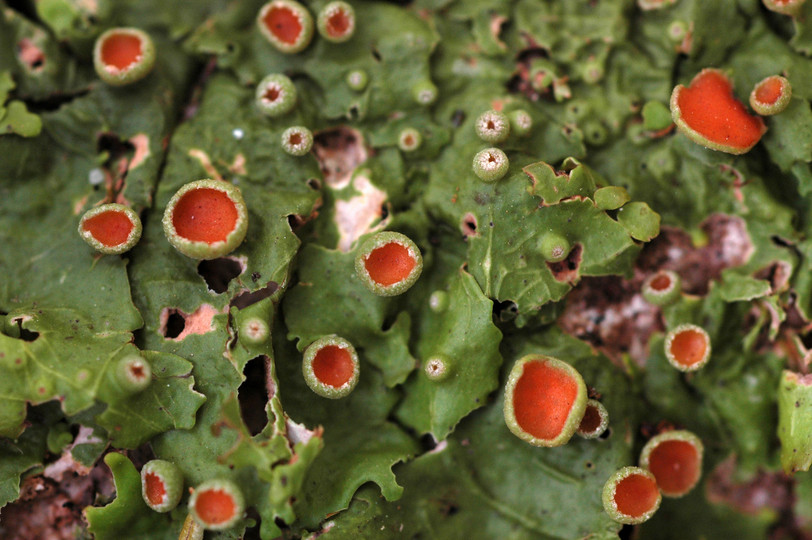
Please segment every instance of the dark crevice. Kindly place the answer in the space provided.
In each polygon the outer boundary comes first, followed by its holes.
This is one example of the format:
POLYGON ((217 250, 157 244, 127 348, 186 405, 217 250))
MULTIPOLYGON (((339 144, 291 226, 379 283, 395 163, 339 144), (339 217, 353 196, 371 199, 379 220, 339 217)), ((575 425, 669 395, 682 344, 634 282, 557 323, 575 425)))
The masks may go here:
POLYGON ((15 319, 19 330, 19 338, 25 341, 32 342, 36 340, 39 336, 39 333, 25 329, 22 325, 22 319, 15 319))
POLYGON ((242 267, 240 263, 232 258, 225 257, 209 260, 204 260, 199 263, 197 269, 198 274, 203 278, 210 290, 218 294, 226 292, 230 281, 239 276, 242 272, 242 267))
POLYGON ((169 312, 164 331, 164 337, 168 339, 175 339, 182 333, 185 328, 185 318, 177 309, 171 309, 169 312))
POLYGON ((456 128, 461 126, 465 120, 466 116, 465 112, 460 109, 456 109, 453 113, 451 117, 451 124, 456 128))
POLYGON ((426 434, 421 436, 419 440, 422 449, 424 453, 429 452, 435 449, 438 443, 434 436, 430 434, 426 434))
POLYGON ((560 282, 574 282, 578 276, 578 269, 581 263, 583 248, 582 244, 578 243, 574 245, 566 259, 556 263, 546 262, 547 265, 556 280, 560 282))
POLYGON ((266 371, 269 360, 268 356, 258 356, 248 362, 243 371, 245 379, 238 389, 238 399, 242 418, 251 435, 256 435, 263 430, 268 420, 265 410, 268 400, 267 376, 266 371))
POLYGON ((29 112, 36 114, 55 111, 59 109, 64 105, 71 102, 76 99, 86 96, 90 91, 90 89, 84 89, 70 93, 55 93, 47 97, 41 99, 23 98, 22 100, 25 104, 29 112))
POLYGON ((261 537, 260 533, 261 517, 256 509, 252 506, 246 509, 246 517, 254 521, 255 525, 246 529, 242 537, 243 540, 259 540, 261 537))
POLYGON ((239 309, 243 309, 251 305, 271 296, 280 287, 277 283, 270 280, 265 287, 253 292, 245 292, 234 297, 230 304, 230 305, 239 309))
POLYGON ((97 148, 99 153, 107 152, 109 154, 108 163, 112 163, 122 156, 126 156, 130 159, 134 153, 135 149, 133 144, 125 140, 121 140, 117 134, 112 132, 103 132, 98 135, 97 140, 97 148))
POLYGON ((516 318, 518 314, 518 305, 513 301, 507 300, 500 302, 494 302, 493 307, 493 314, 496 319, 501 322, 508 322, 516 318))
POLYGON ((626 524, 621 529, 618 534, 619 540, 629 540, 634 536, 635 526, 626 524))

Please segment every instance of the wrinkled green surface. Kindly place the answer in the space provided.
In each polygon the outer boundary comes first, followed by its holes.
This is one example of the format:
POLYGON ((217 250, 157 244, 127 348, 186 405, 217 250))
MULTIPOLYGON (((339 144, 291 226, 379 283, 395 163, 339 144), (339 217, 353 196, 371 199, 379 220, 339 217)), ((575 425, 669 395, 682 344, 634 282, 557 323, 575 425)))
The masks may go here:
MULTIPOLYGON (((620 528, 603 513, 599 491, 618 467, 636 464, 639 450, 658 426, 673 425, 695 431, 706 446, 703 481, 688 497, 664 501, 655 517, 633 534, 645 538, 761 538, 779 531, 812 533, 808 385, 790 384, 784 373, 808 374, 808 331, 812 313, 812 2, 797 19, 768 12, 759 0, 724 1, 679 0, 661 9, 642 11, 636 1, 550 2, 535 0, 420 0, 410 3, 354 0, 358 32, 343 45, 316 37, 300 55, 281 55, 259 35, 254 19, 263 1, 37 0, 0 5, 0 505, 19 498, 20 484, 66 453, 85 466, 112 469, 116 498, 96 501, 85 513, 95 538, 176 538, 186 514, 186 497, 177 510, 159 516, 142 504, 137 464, 153 456, 177 463, 189 488, 216 477, 237 482, 252 510, 234 527, 206 538, 295 538, 323 532, 325 538, 615 538, 620 528), (502 412, 504 378, 517 358, 530 353, 550 354, 573 364, 610 412, 608 437, 549 449, 531 447, 509 433, 502 412), (702 148, 673 130, 667 105, 672 89, 708 66, 724 69, 744 102, 756 81, 781 73, 793 84, 793 99, 784 113, 765 119, 769 131, 748 154, 734 157, 702 148), (208 267, 177 252, 164 239, 160 218, 169 199, 186 182, 208 177, 232 182, 241 189, 250 213, 247 240, 232 253, 208 267), (425 260, 421 279, 401 297, 376 297, 363 287, 353 268, 359 240, 377 230, 396 230, 415 240, 425 260), (136 85, 112 89, 98 80, 90 61, 94 38, 112 26, 138 26, 151 34, 158 51, 156 70, 136 85), (351 395, 334 402, 310 392, 301 375, 302 351, 310 342, 331 333, 352 341, 361 359, 360 381, 351 395), (82 212, 105 201, 128 204, 141 214, 145 231, 139 244, 124 256, 98 256, 75 233, 82 212), (533 129, 499 143, 510 159, 509 173, 499 182, 483 183, 472 172, 471 157, 486 146, 473 129, 477 116, 489 109, 528 111, 533 129), (700 324, 711 336, 713 352, 707 367, 691 375, 675 371, 665 359, 663 331, 684 323, 700 324), (288 74, 298 89, 299 105, 285 116, 269 120, 254 106, 254 84, 272 71, 288 74), (658 264, 677 265, 689 294, 657 312, 631 293, 658 264), (133 352, 151 362, 153 383, 140 394, 125 396, 111 382, 110 365, 133 352), (782 508, 747 507, 748 481, 758 488, 765 477, 794 490, 782 508), (317 152, 297 158, 280 151, 279 136, 290 125, 305 125, 317 134, 317 152), (344 163, 340 146, 325 158, 323 131, 343 126, 356 160, 344 163), (565 238, 572 248, 566 261, 547 263, 541 245, 546 234, 565 238), (635 324, 604 336, 572 325, 572 297, 590 325, 635 324), (251 344, 237 329, 250 316, 268 321, 268 340, 251 344), (446 380, 430 381, 423 368, 432 356, 447 359, 452 372, 446 380), (438 86, 438 100, 428 107, 414 102, 413 87, 427 80, 438 86), (414 153, 397 150, 398 134, 411 126, 424 140, 414 153), (359 92, 346 85, 346 74, 364 69, 370 83, 359 92), (77 426, 86 426, 94 438, 70 446, 77 426), (448 295, 441 309, 429 303, 436 290, 448 295), (679 25, 691 31, 689 41, 668 34, 679 25), (624 342, 630 333, 642 340, 641 350, 624 342), (690 250, 719 247, 691 260, 690 250), (211 277, 226 265, 233 274, 211 277)), ((304 2, 314 15, 327 2, 304 2)))
POLYGON ((782 375, 778 392, 778 435, 781 441, 781 464, 786 472, 808 471, 812 461, 812 416, 809 411, 812 406, 812 388, 808 377, 805 381, 796 373, 785 371, 782 375))

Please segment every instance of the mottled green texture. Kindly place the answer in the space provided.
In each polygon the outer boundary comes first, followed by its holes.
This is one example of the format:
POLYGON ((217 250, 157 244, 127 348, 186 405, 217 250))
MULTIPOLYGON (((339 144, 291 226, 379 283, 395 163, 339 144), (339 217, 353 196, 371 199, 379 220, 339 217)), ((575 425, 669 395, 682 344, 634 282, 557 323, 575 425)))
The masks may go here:
MULTIPOLYGON (((151 457, 174 462, 190 487, 218 477, 236 483, 246 498, 246 515, 227 531, 206 533, 217 540, 245 537, 432 538, 616 538, 621 528, 603 510, 600 490, 614 471, 635 463, 645 442, 662 426, 689 429, 705 442, 703 480, 683 498, 665 501, 654 517, 631 533, 640 538, 750 538, 812 530, 808 472, 785 478, 778 468, 789 447, 776 434, 793 415, 781 386, 783 370, 804 374, 812 303, 812 167, 812 2, 795 18, 767 11, 760 0, 547 2, 535 0, 417 0, 410 2, 350 0, 358 23, 350 40, 334 44, 318 34, 296 54, 285 54, 268 42, 256 25, 263 0, 190 2, 37 0, 8 2, 0 10, 0 362, 0 505, 14 500, 60 457, 93 468, 112 447, 139 447, 129 455, 138 464, 151 457), (575 367, 611 416, 603 437, 538 449, 512 435, 503 418, 504 386, 515 360, 531 354, 558 357, 575 367), (741 156, 709 151, 676 132, 666 105, 675 85, 710 67, 729 73, 741 101, 761 79, 781 73, 794 87, 785 112, 763 119, 768 128, 760 144, 741 156), (199 177, 227 182, 241 189, 250 219, 244 242, 231 254, 201 263, 175 251, 162 234, 161 217, 176 190, 199 177), (423 255, 423 273, 410 289, 395 297, 377 297, 364 287, 353 268, 362 241, 383 230, 411 237, 423 255), (301 374, 302 349, 329 334, 343 335, 357 348, 362 373, 354 392, 336 403, 310 392, 301 374), (141 27, 155 43, 155 69, 136 84, 111 88, 93 71, 93 41, 108 28, 141 27), (75 233, 82 213, 105 203, 124 203, 144 219, 143 239, 123 256, 98 256, 75 233), (701 371, 681 374, 666 362, 664 332, 690 321, 709 331, 714 357, 701 371), (476 134, 477 117, 491 109, 510 118, 510 134, 496 145, 506 158, 505 176, 489 185, 474 174, 472 158, 487 145, 476 134), (257 106, 257 84, 269 74, 285 74, 297 94, 296 106, 275 118, 257 106), (681 274, 684 292, 667 305, 653 306, 640 296, 644 278, 665 267, 681 274), (113 366, 128 354, 147 358, 153 374, 148 388, 132 395, 116 385, 113 366), (306 126, 315 137, 309 153, 293 157, 279 145, 289 126, 306 126), (410 127, 423 139, 413 152, 399 149, 399 136, 410 127), (752 499, 766 484, 794 496, 752 499)), ((144 508, 136 478, 113 453, 119 489, 114 502, 88 490, 93 529, 99 537, 177 538, 187 516, 188 489, 176 510, 161 515, 144 508)), ((315 19, 328 0, 305 5, 315 19)), ((20 521, 2 517, 1 537, 20 521)))
POLYGON ((812 406, 812 377, 804 376, 785 370, 782 374, 778 391, 778 436, 781 442, 781 463, 786 473, 794 473, 800 471, 808 471, 812 462, 812 417, 810 413, 812 406))
POLYGON ((488 396, 499 384, 498 374, 502 359, 498 349, 502 333, 491 322, 492 302, 484 296, 471 275, 464 271, 451 268, 449 272, 435 278, 437 284, 443 284, 448 290, 449 305, 443 313, 434 313, 426 302, 415 320, 419 337, 413 341, 416 353, 424 364, 434 357, 442 358, 447 374, 439 380, 431 380, 424 369, 416 372, 403 388, 407 394, 396 410, 399 419, 420 433, 430 433, 438 440, 445 439, 459 421, 475 409, 485 405, 488 396))

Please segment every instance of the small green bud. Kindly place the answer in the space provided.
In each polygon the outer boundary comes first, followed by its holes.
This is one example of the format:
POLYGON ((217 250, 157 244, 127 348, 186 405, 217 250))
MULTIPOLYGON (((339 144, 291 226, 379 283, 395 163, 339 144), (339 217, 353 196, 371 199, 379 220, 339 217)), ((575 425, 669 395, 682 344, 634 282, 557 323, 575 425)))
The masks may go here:
POLYGON ((346 77, 346 81, 348 85, 352 90, 359 91, 363 91, 366 87, 368 83, 369 79, 367 72, 360 69, 349 71, 346 77))
POLYGON ((449 303, 449 299, 447 291, 437 290, 432 293, 429 299, 429 306, 431 310, 436 313, 441 313, 447 310, 449 303))
POLYGON ((282 74, 270 74, 262 79, 258 85, 256 91, 256 103, 259 109, 266 115, 270 117, 275 117, 283 115, 293 110, 297 102, 297 90, 291 79, 282 74))
POLYGON ((474 156, 473 163, 473 171, 480 179, 486 182, 494 182, 500 180, 508 172, 509 166, 509 162, 508 158, 504 152, 497 148, 489 148, 479 152, 474 156))
POLYGON ((602 146, 608 141, 609 133, 607 129, 600 121, 594 120, 587 120, 581 128, 587 143, 593 146, 602 146))
POLYGON ((435 84, 429 80, 424 80, 414 85, 411 92, 414 100, 417 103, 425 106, 433 104, 436 100, 438 96, 438 90, 435 84))
POLYGON ((526 110, 521 109, 510 112, 509 116, 511 131, 515 133, 518 137, 523 137, 527 135, 531 132, 533 125, 533 120, 530 114, 526 110))
POLYGON ((449 359, 442 356, 433 356, 426 361, 424 368, 424 372, 429 379, 435 382, 439 382, 448 378, 452 370, 450 364, 449 359))
POLYGON ((419 131, 414 128, 405 128, 400 133, 398 139, 398 147, 404 152, 412 152, 418 149, 422 143, 422 137, 419 131))
POLYGON ((113 369, 113 376, 117 387, 126 393, 133 394, 143 391, 151 384, 152 380, 151 366, 144 358, 138 355, 133 354, 125 356, 118 360, 113 369))
POLYGON ((239 339, 244 342, 253 345, 257 345, 266 342, 270 334, 270 330, 267 322, 257 317, 249 317, 241 322, 238 332, 239 339))
POLYGON ((672 22, 669 26, 667 30, 667 34, 670 39, 675 42, 678 43, 682 42, 688 34, 689 28, 687 24, 683 21, 677 20, 672 22))
POLYGON ((503 141, 510 135, 510 122, 506 115, 500 112, 493 110, 489 110, 479 116, 476 121, 475 128, 477 135, 483 140, 490 143, 498 143, 503 141))
POLYGON ((294 126, 285 130, 281 136, 281 144, 285 152, 294 156, 303 156, 310 152, 314 140, 312 132, 308 128, 301 126, 294 126))
POLYGON ((545 260, 549 262, 559 262, 566 259, 571 249, 571 246, 568 240, 564 236, 551 232, 546 234, 545 234, 540 243, 540 251, 545 260))
POLYGON ((588 84, 596 84, 602 79, 605 73, 604 65, 600 62, 592 60, 594 61, 588 61, 583 64, 581 70, 582 79, 588 84))

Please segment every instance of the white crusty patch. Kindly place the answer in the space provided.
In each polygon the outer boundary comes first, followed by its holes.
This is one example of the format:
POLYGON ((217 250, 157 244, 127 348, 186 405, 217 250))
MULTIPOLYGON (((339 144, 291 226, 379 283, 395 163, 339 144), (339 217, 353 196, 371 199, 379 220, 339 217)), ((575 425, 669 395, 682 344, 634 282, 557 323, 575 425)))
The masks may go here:
POLYGON ((188 155, 193 158, 198 160, 203 168, 211 179, 220 180, 224 180, 212 163, 210 158, 206 152, 200 149, 193 149, 188 150, 188 155))
POLYGON ((128 165, 128 169, 131 170, 139 166, 150 156, 149 142, 149 137, 143 133, 139 133, 128 140, 134 146, 134 154, 128 165))
POLYGON ((246 166, 245 168, 246 160, 244 154, 240 153, 235 156, 233 163, 229 166, 229 170, 234 174, 246 175, 247 173, 246 166))
POLYGON ((93 434, 93 429, 85 426, 80 426, 79 431, 75 439, 72 443, 65 447, 62 454, 58 460, 48 465, 43 472, 43 476, 58 482, 62 481, 63 476, 67 472, 75 473, 81 476, 89 475, 92 469, 82 464, 74 459, 71 450, 79 444, 104 442, 93 434))
POLYGON ((343 252, 348 252, 355 241, 364 234, 384 229, 389 220, 382 220, 376 225, 372 226, 382 216, 382 206, 387 198, 386 193, 373 185, 368 177, 368 172, 364 171, 355 175, 352 182, 353 188, 360 194, 345 201, 341 200, 336 200, 336 207, 335 220, 339 233, 338 249, 343 252))

